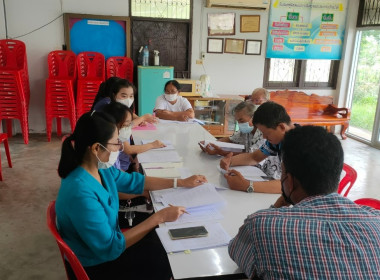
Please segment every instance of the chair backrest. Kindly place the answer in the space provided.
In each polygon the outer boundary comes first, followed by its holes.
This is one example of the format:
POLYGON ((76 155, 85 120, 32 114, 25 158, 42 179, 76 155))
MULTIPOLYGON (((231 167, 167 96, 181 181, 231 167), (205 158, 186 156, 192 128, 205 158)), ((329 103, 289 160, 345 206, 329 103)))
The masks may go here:
POLYGON ((356 204, 369 206, 376 209, 380 210, 380 200, 375 199, 371 198, 362 198, 354 201, 356 204))
POLYGON ((22 41, 16 40, 6 39, 2 39, 0 42, 0 70, 27 70, 26 63, 26 49, 25 45, 22 41))
POLYGON ((347 197, 348 194, 353 185, 356 180, 357 176, 357 172, 350 166, 344 163, 343 166, 343 170, 345 171, 345 175, 341 180, 338 187, 338 193, 345 197, 347 197))
POLYGON ((106 73, 107 79, 111 77, 117 77, 121 78, 126 79, 130 82, 133 83, 133 61, 131 58, 127 57, 122 57, 118 56, 120 57, 110 57, 107 59, 106 66, 106 73))
MULTIPOLYGON (((84 280, 89 280, 89 278, 85 271, 83 267, 74 253, 65 242, 60 235, 57 229, 56 222, 55 201, 50 201, 47 211, 47 225, 49 229, 55 238, 61 253, 62 259, 65 265, 65 259, 68 261, 77 279, 84 280)), ((68 274, 66 266, 65 266, 66 272, 69 279, 69 274, 68 274)))
POLYGON ((104 81, 105 77, 105 58, 103 54, 96 52, 83 52, 78 54, 77 59, 77 63, 78 79, 95 79, 104 81))
POLYGON ((71 51, 57 50, 58 51, 53 51, 48 54, 48 61, 49 79, 69 79, 74 80, 76 77, 76 57, 75 53, 71 51))

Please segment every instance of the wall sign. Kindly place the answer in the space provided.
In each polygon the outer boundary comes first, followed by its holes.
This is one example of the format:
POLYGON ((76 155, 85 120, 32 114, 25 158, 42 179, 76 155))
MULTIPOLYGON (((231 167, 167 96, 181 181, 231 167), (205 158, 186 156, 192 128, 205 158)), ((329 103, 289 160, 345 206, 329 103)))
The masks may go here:
POLYGON ((348 0, 300 0, 296 1, 290 0, 277 0, 271 2, 271 8, 269 17, 266 58, 312 59, 328 59, 337 60, 341 58, 345 29, 348 0))

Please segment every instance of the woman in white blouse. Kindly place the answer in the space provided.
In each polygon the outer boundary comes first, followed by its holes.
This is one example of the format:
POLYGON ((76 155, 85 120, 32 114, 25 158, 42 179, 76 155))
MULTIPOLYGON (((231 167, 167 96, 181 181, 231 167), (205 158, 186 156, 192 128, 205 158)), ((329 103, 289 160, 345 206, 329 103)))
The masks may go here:
POLYGON ((164 89, 165 93, 157 98, 155 106, 154 111, 157 117, 161 119, 182 121, 186 121, 191 118, 194 118, 194 111, 189 101, 185 98, 179 95, 180 91, 180 84, 175 80, 171 80, 166 83, 164 89))

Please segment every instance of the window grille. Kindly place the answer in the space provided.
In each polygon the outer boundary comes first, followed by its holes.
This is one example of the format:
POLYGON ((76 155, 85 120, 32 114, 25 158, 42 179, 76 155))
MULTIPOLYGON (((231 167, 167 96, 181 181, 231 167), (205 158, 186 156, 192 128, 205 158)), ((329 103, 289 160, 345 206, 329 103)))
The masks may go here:
POLYGON ((358 14, 357 23, 357 27, 378 26, 380 26, 380 1, 378 0, 360 0, 358 14))

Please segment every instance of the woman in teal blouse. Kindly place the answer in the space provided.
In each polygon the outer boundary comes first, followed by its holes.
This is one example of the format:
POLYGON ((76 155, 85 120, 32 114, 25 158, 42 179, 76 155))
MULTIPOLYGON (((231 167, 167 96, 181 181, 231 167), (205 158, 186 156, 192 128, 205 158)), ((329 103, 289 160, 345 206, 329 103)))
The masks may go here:
MULTIPOLYGON (((74 133, 63 142, 58 172, 62 180, 56 203, 57 223, 60 234, 77 256, 91 279, 169 279, 171 275, 170 267, 164 250, 158 239, 145 238, 158 224, 168 221, 174 221, 186 210, 182 207, 168 207, 155 213, 143 222, 123 233, 120 230, 118 223, 118 213, 119 205, 118 192, 141 194, 144 189, 153 190, 173 187, 174 180, 150 177, 145 177, 138 173, 129 174, 112 167, 115 157, 122 148, 122 144, 118 139, 118 131, 111 116, 103 113, 95 112, 84 114, 77 122, 74 133)), ((205 177, 200 175, 195 175, 185 179, 178 179, 178 186, 193 187, 207 181, 205 177)))

